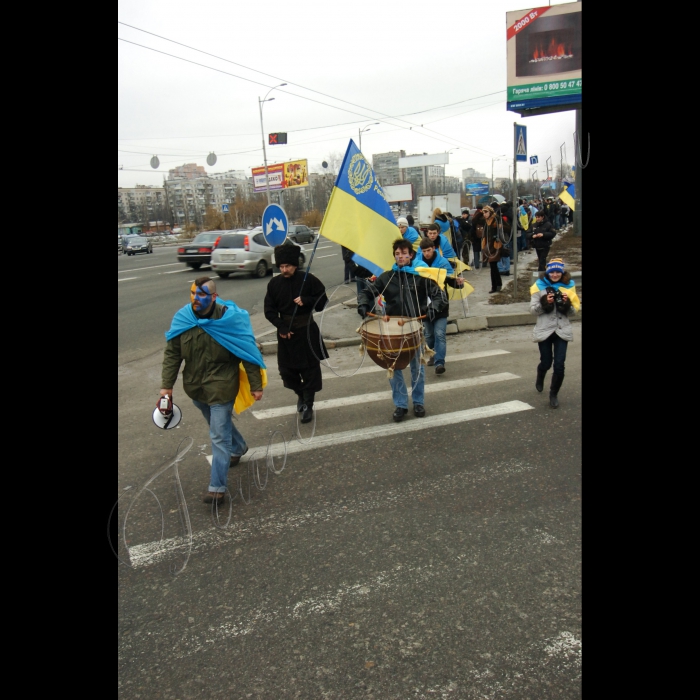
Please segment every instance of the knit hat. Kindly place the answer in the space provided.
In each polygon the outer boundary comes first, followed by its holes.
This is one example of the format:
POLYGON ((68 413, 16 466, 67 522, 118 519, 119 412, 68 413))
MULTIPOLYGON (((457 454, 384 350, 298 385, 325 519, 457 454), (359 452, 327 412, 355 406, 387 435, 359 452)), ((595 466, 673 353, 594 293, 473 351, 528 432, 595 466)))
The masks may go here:
POLYGON ((401 217, 397 219, 397 226, 399 226, 404 225, 408 227, 408 222, 406 218, 402 217, 401 217))
POLYGON ((547 263, 546 268, 546 273, 548 274, 551 272, 559 272, 564 273, 565 266, 563 260, 560 258, 554 258, 547 263))
POLYGON ((290 265, 297 267, 299 266, 299 260, 301 249, 299 246, 290 244, 282 244, 274 248, 275 263, 278 267, 283 264, 290 265))

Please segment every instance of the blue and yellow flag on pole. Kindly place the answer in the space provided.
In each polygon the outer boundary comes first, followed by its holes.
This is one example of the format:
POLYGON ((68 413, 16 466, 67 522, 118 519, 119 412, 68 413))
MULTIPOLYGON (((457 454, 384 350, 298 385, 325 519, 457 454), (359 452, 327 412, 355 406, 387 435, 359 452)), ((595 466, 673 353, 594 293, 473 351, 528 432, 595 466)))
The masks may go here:
POLYGON ((353 260, 377 276, 391 268, 395 261, 392 250, 392 242, 401 236, 394 216, 370 164, 356 146, 351 139, 333 189, 320 229, 319 234, 332 241, 341 244, 354 252, 353 260))
POLYGON ((560 199, 571 207, 572 210, 575 211, 575 184, 568 184, 568 186, 560 193, 559 198, 560 199))

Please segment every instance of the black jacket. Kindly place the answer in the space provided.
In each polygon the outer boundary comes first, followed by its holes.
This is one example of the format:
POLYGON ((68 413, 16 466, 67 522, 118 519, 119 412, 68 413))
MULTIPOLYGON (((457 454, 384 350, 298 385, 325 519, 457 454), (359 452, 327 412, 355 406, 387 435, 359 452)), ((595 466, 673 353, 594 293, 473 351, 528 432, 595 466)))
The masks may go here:
POLYGON ((371 289, 364 288, 358 296, 358 311, 363 317, 372 310, 375 304, 375 296, 383 295, 385 300, 387 316, 401 316, 415 318, 428 314, 428 295, 431 299, 431 308, 436 313, 442 312, 449 303, 446 297, 432 280, 415 275, 410 273, 399 271, 390 270, 383 273, 373 284, 371 289))
POLYGON ((551 223, 545 219, 538 225, 536 220, 531 226, 527 233, 528 240, 531 246, 536 249, 540 249, 549 248, 556 234, 551 223), (543 234, 543 238, 533 238, 533 235, 541 233, 543 234))

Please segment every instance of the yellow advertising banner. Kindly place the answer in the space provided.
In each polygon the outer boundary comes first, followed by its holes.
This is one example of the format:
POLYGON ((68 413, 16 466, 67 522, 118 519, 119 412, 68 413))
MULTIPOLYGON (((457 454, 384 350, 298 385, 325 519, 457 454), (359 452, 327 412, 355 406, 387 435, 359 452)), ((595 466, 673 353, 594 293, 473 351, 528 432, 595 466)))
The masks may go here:
POLYGON ((284 162, 284 188, 287 189, 308 186, 308 170, 307 159, 284 162))

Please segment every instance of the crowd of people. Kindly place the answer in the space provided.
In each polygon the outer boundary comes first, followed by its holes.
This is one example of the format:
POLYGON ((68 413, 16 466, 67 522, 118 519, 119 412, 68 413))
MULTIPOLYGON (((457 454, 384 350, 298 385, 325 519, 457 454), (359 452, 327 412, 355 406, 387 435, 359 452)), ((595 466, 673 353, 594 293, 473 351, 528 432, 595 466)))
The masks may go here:
MULTIPOLYGON (((415 417, 426 416, 424 401, 425 366, 434 366, 436 376, 446 373, 446 327, 450 304, 446 286, 458 289, 466 284, 460 274, 465 264, 478 268, 489 263, 493 293, 501 289, 501 274, 510 274, 501 263, 512 255, 512 203, 477 206, 473 212, 465 208, 457 218, 436 208, 430 224, 422 231, 410 216, 397 219, 397 237, 392 244, 395 265, 378 277, 352 262, 352 251, 344 246, 345 283, 357 283, 358 314, 364 319, 371 315, 387 322, 392 316, 422 322, 423 344, 410 358, 411 396, 415 417)), ((212 453, 210 482, 203 501, 215 507, 224 502, 229 469, 238 465, 249 446, 232 421, 233 410, 238 414, 262 399, 267 380, 267 370, 254 336, 248 313, 231 301, 218 300, 215 280, 200 276, 190 287, 190 302, 176 313, 166 334, 160 396, 157 407, 164 419, 155 423, 166 430, 173 414, 173 387, 184 361, 183 388, 209 425, 212 453)), ((563 382, 567 347, 574 337, 569 319, 581 308, 572 279, 560 257, 546 261, 553 237, 572 217, 566 206, 550 198, 546 201, 518 202, 515 251, 532 248, 537 252, 539 276, 531 288, 530 312, 537 317, 532 338, 539 346, 540 360, 536 370, 535 390, 542 392, 547 371, 554 366, 549 395, 550 407, 558 408, 558 394, 563 382)), ((300 247, 287 244, 274 248, 281 274, 270 279, 264 304, 265 317, 277 330, 277 364, 284 386, 294 391, 302 424, 313 420, 315 395, 323 389, 321 362, 329 356, 312 312, 322 310, 328 301, 323 283, 307 270, 304 275, 297 269, 300 247)), ((401 422, 408 412, 408 386, 401 369, 389 370, 389 380, 394 406, 393 421, 401 422)))

